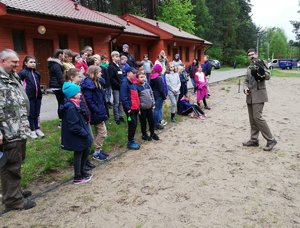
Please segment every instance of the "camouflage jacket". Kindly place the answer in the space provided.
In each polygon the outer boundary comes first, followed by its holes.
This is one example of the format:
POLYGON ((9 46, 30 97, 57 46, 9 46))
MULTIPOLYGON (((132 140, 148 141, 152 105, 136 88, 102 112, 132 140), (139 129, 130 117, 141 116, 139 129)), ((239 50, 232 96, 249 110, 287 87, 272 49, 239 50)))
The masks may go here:
POLYGON ((27 116, 28 110, 28 99, 24 90, 22 86, 16 78, 18 77, 17 74, 7 74, 4 70, 0 68, 0 136, 3 136, 4 143, 17 140, 26 139, 30 133, 29 124, 27 116))

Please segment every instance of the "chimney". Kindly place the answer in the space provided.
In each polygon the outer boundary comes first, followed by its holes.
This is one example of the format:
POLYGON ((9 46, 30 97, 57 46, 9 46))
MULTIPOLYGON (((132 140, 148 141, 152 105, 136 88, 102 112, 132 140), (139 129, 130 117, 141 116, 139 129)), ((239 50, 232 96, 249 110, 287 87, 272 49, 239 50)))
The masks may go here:
POLYGON ((156 25, 158 28, 159 26, 159 22, 157 20, 156 25))
POLYGON ((178 28, 180 32, 182 31, 181 27, 178 28))
POLYGON ((129 20, 126 20, 128 26, 130 26, 129 20))
POLYGON ((74 4, 75 10, 79 10, 79 4, 78 0, 74 0, 74 4))

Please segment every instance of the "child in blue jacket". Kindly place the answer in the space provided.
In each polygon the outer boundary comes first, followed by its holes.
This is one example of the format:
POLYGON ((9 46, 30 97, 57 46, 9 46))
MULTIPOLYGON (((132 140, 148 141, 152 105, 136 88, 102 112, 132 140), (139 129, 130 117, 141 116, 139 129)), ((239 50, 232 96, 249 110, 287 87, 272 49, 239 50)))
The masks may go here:
POLYGON ((74 151, 74 184, 83 184, 89 182, 91 179, 92 175, 88 173, 84 170, 89 153, 91 144, 93 140, 89 127, 87 116, 81 108, 80 105, 81 99, 80 86, 70 82, 65 82, 63 85, 62 90, 67 100, 64 104, 60 106, 60 113, 62 116, 61 144, 62 149, 72 151, 74 151))
POLYGON ((105 105, 105 99, 103 95, 102 87, 99 80, 101 77, 101 68, 98 66, 90 66, 87 73, 86 78, 81 82, 81 86, 83 94, 90 112, 90 124, 95 126, 95 139, 94 137, 95 151, 92 157, 96 160, 105 160, 109 155, 103 151, 102 148, 104 140, 107 135, 107 131, 105 122, 108 118, 107 111, 105 105))
POLYGON ((139 111, 140 102, 137 89, 137 85, 133 82, 136 78, 136 69, 132 67, 128 67, 125 72, 126 72, 127 77, 124 77, 121 84, 120 93, 120 99, 122 103, 123 107, 124 110, 127 116, 128 128, 128 142, 127 147, 130 149, 138 150, 141 146, 139 144, 135 142, 134 138, 137 125, 137 118, 139 111))
POLYGON ((36 139, 39 137, 43 137, 45 136, 43 132, 41 131, 40 127, 40 123, 39 119, 41 106, 42 96, 42 92, 40 86, 40 81, 41 77, 39 72, 36 69, 36 60, 34 56, 26 56, 23 62, 23 68, 18 74, 20 78, 23 82, 27 96, 28 96, 30 104, 30 112, 28 118, 28 119, 30 126, 31 132, 30 136, 32 139, 36 139))

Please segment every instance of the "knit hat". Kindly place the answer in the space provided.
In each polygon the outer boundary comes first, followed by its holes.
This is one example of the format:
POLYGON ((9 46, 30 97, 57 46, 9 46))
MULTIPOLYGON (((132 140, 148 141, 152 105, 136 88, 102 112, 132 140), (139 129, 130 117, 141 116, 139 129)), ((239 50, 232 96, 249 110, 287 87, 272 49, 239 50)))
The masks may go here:
POLYGON ((129 48, 129 45, 127 44, 123 44, 122 48, 129 48))
POLYGON ((162 71, 163 70, 161 65, 159 64, 155 64, 153 67, 153 72, 156 73, 161 73, 162 71))
POLYGON ((74 96, 78 93, 80 92, 80 86, 79 86, 76 84, 70 82, 66 82, 63 84, 62 91, 66 97, 68 99, 74 96))

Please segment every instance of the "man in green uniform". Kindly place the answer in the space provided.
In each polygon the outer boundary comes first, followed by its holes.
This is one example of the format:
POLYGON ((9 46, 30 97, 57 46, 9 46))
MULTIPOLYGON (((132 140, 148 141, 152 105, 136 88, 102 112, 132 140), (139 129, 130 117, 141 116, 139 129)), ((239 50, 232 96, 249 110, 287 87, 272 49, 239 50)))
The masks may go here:
POLYGON ((247 53, 251 63, 247 70, 247 73, 244 84, 244 92, 246 96, 246 99, 251 129, 251 139, 247 142, 243 143, 243 146, 251 147, 255 147, 259 146, 258 137, 260 131, 263 137, 267 140, 267 145, 262 149, 266 151, 271 151, 277 143, 270 130, 266 121, 262 116, 263 109, 264 103, 268 101, 267 91, 266 88, 265 81, 270 79, 270 73, 265 65, 263 61, 259 60, 255 49, 249 49, 247 53))

